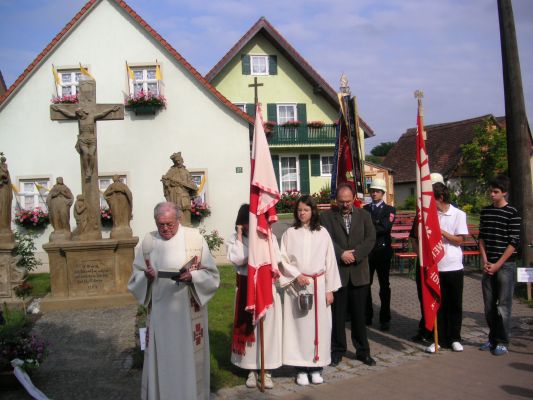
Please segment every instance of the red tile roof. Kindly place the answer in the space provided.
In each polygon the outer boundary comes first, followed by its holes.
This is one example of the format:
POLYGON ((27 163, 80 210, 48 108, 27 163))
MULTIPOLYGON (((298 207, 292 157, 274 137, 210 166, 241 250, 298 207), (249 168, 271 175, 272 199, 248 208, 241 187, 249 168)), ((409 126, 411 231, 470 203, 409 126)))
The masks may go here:
MULTIPOLYGON (((303 76, 313 84, 316 90, 319 90, 326 100, 335 108, 340 108, 336 91, 325 81, 299 53, 295 48, 291 46, 288 42, 273 26, 265 17, 261 17, 222 58, 206 75, 206 79, 210 82, 217 76, 230 60, 237 56, 239 51, 249 43, 258 33, 263 33, 272 43, 300 72, 303 76)), ((366 137, 373 137, 374 133, 371 127, 360 117, 360 125, 364 132, 366 137)))
MULTIPOLYGON (((452 176, 460 164, 462 155, 460 146, 471 142, 475 132, 475 127, 482 125, 487 119, 491 119, 501 127, 495 117, 491 114, 460 121, 425 126, 427 137, 426 142, 431 172, 441 173, 447 179, 452 176)), ((416 128, 409 128, 400 138, 395 145, 389 152, 383 162, 383 166, 394 169, 394 183, 401 183, 415 182, 416 178, 416 128)))
POLYGON ((7 90, 7 89, 1 70, 0 72, 0 96, 2 96, 7 90))
MULTIPOLYGON (((187 61, 158 33, 145 21, 123 0, 108 0, 114 2, 127 12, 130 17, 139 24, 139 26, 147 32, 166 49, 169 54, 176 60, 203 86, 223 104, 248 122, 253 124, 254 120, 231 102, 218 91, 187 61)), ((75 16, 71 20, 53 39, 37 57, 30 64, 11 86, 0 98, 0 106, 11 96, 22 83, 44 60, 52 50, 59 45, 65 35, 102 0, 89 0, 75 16)))

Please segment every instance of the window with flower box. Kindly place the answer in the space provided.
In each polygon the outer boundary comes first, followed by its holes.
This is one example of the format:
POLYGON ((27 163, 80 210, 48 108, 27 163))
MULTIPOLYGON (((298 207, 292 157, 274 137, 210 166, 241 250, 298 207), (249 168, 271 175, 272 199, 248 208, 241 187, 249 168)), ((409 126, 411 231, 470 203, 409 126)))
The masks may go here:
POLYGON ((130 66, 131 70, 133 74, 133 79, 130 75, 129 83, 130 81, 130 93, 134 95, 138 95, 142 91, 147 94, 158 95, 160 94, 160 86, 159 81, 157 75, 157 66, 153 65, 151 66, 130 66))
POLYGON ((46 199, 50 186, 50 178, 36 177, 32 178, 27 178, 19 179, 19 184, 18 203, 23 209, 30 210, 39 207, 45 210, 47 209, 46 204, 46 199))
POLYGON ((79 90, 79 82, 81 77, 81 73, 79 69, 68 69, 63 70, 58 70, 59 83, 58 86, 58 92, 61 97, 66 96, 73 96, 78 94, 79 90))

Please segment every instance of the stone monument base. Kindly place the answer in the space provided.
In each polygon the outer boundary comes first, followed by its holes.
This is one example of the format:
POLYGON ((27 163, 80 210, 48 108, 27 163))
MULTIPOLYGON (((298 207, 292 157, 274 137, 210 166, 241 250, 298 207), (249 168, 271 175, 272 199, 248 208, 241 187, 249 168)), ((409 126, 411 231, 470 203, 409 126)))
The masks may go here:
POLYGON ((138 241, 137 236, 126 239, 103 239, 97 240, 54 242, 43 245, 44 250, 48 253, 50 270, 51 288, 51 293, 43 299, 40 309, 45 310, 114 307, 135 303, 133 296, 127 291, 127 284, 131 274, 134 257, 134 248, 138 241))
POLYGON ((0 243, 0 304, 5 303, 22 303, 21 299, 17 297, 13 289, 16 286, 22 283, 27 275, 27 271, 23 268, 17 266, 18 263, 21 257, 13 255, 17 245, 13 242, 9 243, 0 243))

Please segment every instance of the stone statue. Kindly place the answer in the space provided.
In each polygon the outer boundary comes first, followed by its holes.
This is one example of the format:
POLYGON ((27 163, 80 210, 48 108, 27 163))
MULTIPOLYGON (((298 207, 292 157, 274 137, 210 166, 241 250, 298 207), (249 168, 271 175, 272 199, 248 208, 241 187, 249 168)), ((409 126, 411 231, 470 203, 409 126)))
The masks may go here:
POLYGON ((124 106, 120 104, 100 104, 96 102, 96 82, 92 79, 79 81, 79 88, 78 103, 70 104, 55 104, 50 106, 50 118, 55 121, 74 120, 78 122, 78 134, 75 148, 80 156, 81 178, 81 193, 84 197, 84 202, 87 209, 87 231, 83 233, 84 240, 96 240, 102 238, 100 226, 100 193, 98 185, 98 157, 97 134, 97 121, 124 120, 124 106))
POLYGON ((67 240, 71 240, 70 219, 70 209, 73 203, 74 198, 72 192, 64 183, 62 177, 58 177, 55 184, 48 194, 46 201, 48 209, 50 221, 54 229, 49 238, 50 242, 56 241, 67 240))
POLYGON ((187 226, 191 226, 191 200, 195 195, 197 190, 197 186, 183 163, 183 159, 180 152, 171 155, 170 159, 172 160, 174 164, 162 178, 161 180, 163 184, 164 195, 167 201, 175 203, 182 211, 181 223, 187 226))
POLYGON ((75 204, 74 205, 74 215, 76 222, 77 226, 73 233, 73 240, 85 240, 88 227, 88 219, 87 206, 84 195, 77 195, 75 204))
POLYGON ((96 105, 92 104, 81 104, 78 108, 73 111, 59 105, 52 105, 51 109, 60 113, 70 119, 77 119, 79 126, 79 133, 75 148, 81 157, 83 170, 87 181, 91 180, 93 174, 96 154, 96 121, 105 117, 109 114, 120 110, 122 108, 118 105, 110 106, 97 112, 96 105))
POLYGON ((127 238, 132 237, 132 231, 129 225, 130 221, 132 218, 132 194, 127 185, 123 183, 118 175, 114 175, 112 184, 108 186, 108 187, 104 193, 104 197, 108 204, 112 215, 113 223, 113 227, 111 231, 111 238, 127 238))
POLYGON ((12 191, 12 184, 5 156, 0 152, 0 243, 10 244, 14 243, 14 237, 11 228, 11 218, 13 194, 12 191))

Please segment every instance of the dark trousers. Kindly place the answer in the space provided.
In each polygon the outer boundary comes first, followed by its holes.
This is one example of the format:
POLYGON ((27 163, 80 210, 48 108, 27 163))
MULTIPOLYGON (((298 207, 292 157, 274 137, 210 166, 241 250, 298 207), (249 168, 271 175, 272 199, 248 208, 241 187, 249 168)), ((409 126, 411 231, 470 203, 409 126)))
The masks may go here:
POLYGON ((440 346, 450 347, 453 342, 461 342, 462 310, 462 301, 464 274, 464 270, 456 270, 458 271, 439 272, 441 292, 441 303, 437 317, 437 326, 440 346))
POLYGON ((373 307, 371 286, 373 282, 374 272, 377 272, 379 287, 379 295, 381 304, 380 309, 380 314, 379 319, 380 323, 385 323, 390 322, 391 318, 390 306, 391 296, 391 292, 389 279, 390 269, 390 264, 392 257, 392 249, 383 249, 371 253, 369 257, 370 279, 370 287, 368 293, 366 305, 366 320, 367 324, 370 324, 373 318, 373 307))
POLYGON ((423 312, 422 293, 421 280, 420 265, 417 259, 415 275, 416 279, 417 294, 419 302, 421 318, 419 322, 418 329, 418 333, 426 339, 430 341, 432 340, 433 336, 432 332, 427 330, 425 327, 424 310, 423 312))
POLYGON ((361 357, 369 356, 370 352, 365 321, 365 307, 369 289, 369 285, 357 286, 353 286, 350 281, 347 286, 341 288, 336 292, 334 292, 334 301, 332 305, 332 331, 331 350, 332 354, 343 355, 347 349, 345 328, 347 307, 349 302, 350 307, 351 331, 352 342, 356 350, 356 356, 361 357))
POLYGON ((482 281, 482 290, 484 302, 485 316, 489 329, 489 340, 493 346, 500 344, 509 345, 513 291, 514 293, 515 261, 505 262, 501 268, 493 275, 483 274, 482 281))

